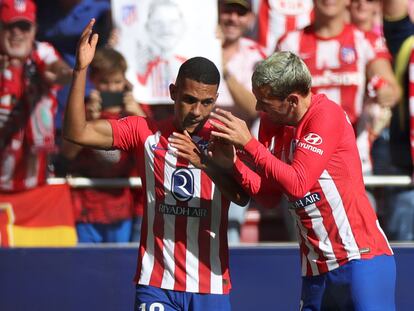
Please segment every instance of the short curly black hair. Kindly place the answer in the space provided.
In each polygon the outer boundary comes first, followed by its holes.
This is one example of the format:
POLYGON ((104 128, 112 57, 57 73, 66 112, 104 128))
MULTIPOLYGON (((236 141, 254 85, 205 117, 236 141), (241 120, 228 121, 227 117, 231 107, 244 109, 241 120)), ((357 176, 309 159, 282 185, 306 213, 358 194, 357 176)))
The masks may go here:
POLYGON ((177 77, 177 84, 181 80, 187 78, 204 84, 213 85, 219 85, 220 81, 220 75, 219 71, 214 63, 208 59, 200 56, 191 58, 186 61, 180 66, 179 71, 177 77))

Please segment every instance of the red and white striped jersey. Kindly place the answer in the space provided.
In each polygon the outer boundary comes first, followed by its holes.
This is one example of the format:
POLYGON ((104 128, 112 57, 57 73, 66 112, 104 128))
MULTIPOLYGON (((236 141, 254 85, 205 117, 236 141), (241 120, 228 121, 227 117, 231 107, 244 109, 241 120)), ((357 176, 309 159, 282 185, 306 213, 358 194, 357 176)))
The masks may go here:
POLYGON ((54 147, 54 117, 57 109, 56 88, 49 86, 41 80, 46 68, 46 66, 60 59, 56 50, 49 44, 42 42, 36 42, 34 49, 24 66, 9 66, 0 72, 2 83, 0 90, 0 191, 16 191, 28 189, 44 184, 47 177, 47 165, 48 155, 54 147))
POLYGON ((385 58, 390 59, 390 55, 382 37, 370 32, 363 32, 352 25, 345 25, 342 33, 335 37, 329 38, 322 38, 315 34, 312 26, 307 27, 303 30, 288 33, 281 38, 278 44, 277 50, 293 52, 302 58, 308 67, 312 75, 312 91, 315 93, 322 93, 327 95, 329 99, 341 105, 347 113, 354 127, 362 109, 366 83, 366 67, 370 62, 377 58, 385 58))
MULTIPOLYGON (((227 228, 229 202, 221 193, 204 171, 196 168, 185 160, 175 155, 168 142, 168 138, 176 129, 171 118, 159 123, 141 117, 129 117, 117 121, 111 120, 114 140, 113 146, 125 150, 135 150, 146 200, 141 233, 138 264, 135 280, 140 284, 173 290, 199 293, 228 294, 231 287, 228 264, 227 228)), ((202 150, 206 149, 212 126, 207 122, 203 129, 193 139, 202 150)))
POLYGON ((269 55, 273 53, 280 37, 287 32, 293 31, 298 29, 302 29, 310 24, 313 18, 313 0, 260 0, 257 17, 258 33, 258 43, 265 47, 266 53, 269 55))
POLYGON ((342 108, 331 101, 324 95, 312 95, 311 106, 297 127, 285 126, 276 126, 264 118, 261 124, 259 138, 263 145, 253 138, 244 148, 254 161, 255 173, 237 159, 235 166, 235 176, 247 191, 261 202, 260 195, 270 203, 269 197, 279 189, 287 195, 290 203, 289 209, 295 220, 300 245, 303 275, 312 276, 330 271, 354 259, 365 259, 384 254, 391 255, 392 251, 380 226, 374 210, 370 204, 365 190, 359 157, 356 145, 354 131, 342 108), (267 188, 270 193, 263 193, 263 188, 267 188))

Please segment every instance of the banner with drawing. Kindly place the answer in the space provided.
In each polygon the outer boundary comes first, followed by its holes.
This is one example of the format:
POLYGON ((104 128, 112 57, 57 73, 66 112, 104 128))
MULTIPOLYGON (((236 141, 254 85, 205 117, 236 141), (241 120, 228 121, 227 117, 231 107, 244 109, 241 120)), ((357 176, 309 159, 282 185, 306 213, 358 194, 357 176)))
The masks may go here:
POLYGON ((216 38, 217 20, 217 1, 193 0, 118 0, 112 2, 112 13, 117 33, 117 49, 124 55, 128 63, 128 69, 127 76, 134 88, 134 97, 140 102, 148 104, 159 104, 172 103, 169 94, 169 84, 174 83, 179 67, 186 59, 196 56, 203 56, 209 58, 220 68, 221 60, 221 50, 220 41, 216 38))

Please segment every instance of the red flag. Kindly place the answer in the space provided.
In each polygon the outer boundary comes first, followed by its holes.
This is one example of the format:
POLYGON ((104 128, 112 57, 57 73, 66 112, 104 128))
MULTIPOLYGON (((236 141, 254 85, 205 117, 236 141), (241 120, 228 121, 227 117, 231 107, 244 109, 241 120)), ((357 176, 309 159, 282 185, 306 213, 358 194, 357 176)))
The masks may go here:
POLYGON ((30 190, 14 193, 0 193, 0 245, 3 247, 46 246, 72 246, 76 245, 77 241, 74 218, 69 186, 66 184, 61 185, 46 185, 30 190))

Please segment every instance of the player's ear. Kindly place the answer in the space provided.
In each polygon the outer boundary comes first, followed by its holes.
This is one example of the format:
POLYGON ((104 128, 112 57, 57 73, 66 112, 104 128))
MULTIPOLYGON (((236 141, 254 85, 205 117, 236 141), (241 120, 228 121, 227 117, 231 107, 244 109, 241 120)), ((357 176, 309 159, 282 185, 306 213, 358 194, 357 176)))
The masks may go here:
POLYGON ((287 103, 291 106, 293 106, 291 107, 297 106, 297 105, 299 101, 299 97, 295 94, 290 94, 286 99, 287 103))
POLYGON ((170 97, 174 102, 176 98, 176 90, 177 88, 175 84, 171 83, 169 86, 170 97))

